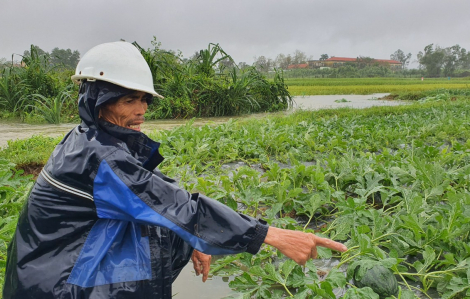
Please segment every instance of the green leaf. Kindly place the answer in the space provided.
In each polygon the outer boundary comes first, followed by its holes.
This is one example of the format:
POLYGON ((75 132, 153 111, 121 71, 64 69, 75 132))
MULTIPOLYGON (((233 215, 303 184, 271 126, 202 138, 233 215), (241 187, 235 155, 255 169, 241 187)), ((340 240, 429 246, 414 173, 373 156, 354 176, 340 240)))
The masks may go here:
POLYGON ((370 239, 367 235, 363 234, 361 234, 358 236, 359 242, 359 244, 361 252, 365 253, 370 252, 373 250, 370 239))
POLYGON ((321 298, 331 299, 335 299, 336 297, 333 292, 332 286, 328 282, 324 281, 319 285, 315 284, 312 284, 306 286, 313 291, 313 293, 319 296, 321 296, 321 298))
POLYGON ((442 296, 443 299, 446 299, 451 298, 457 295, 458 294, 462 293, 466 290, 470 289, 470 281, 466 279, 464 279, 460 277, 453 277, 450 282, 447 286, 448 291, 445 292, 442 296))
POLYGON ((396 258, 388 258, 380 260, 380 262, 384 267, 389 268, 389 269, 398 264, 398 262, 396 258))
POLYGON ((282 264, 281 270, 284 277, 286 278, 290 275, 292 271, 297 265, 293 260, 289 259, 282 264))
POLYGON ((285 281, 279 272, 277 272, 273 264, 269 263, 265 265, 265 269, 268 274, 269 275, 265 277, 276 282, 278 282, 282 284, 285 284, 285 281))
POLYGON ((304 286, 308 284, 312 284, 316 282, 317 281, 316 272, 315 275, 306 275, 303 271, 301 267, 300 266, 295 268, 294 269, 291 273, 291 274, 286 280, 286 285, 290 287, 296 288, 304 286))
POLYGON ((362 226, 358 226, 357 229, 358 233, 361 234, 366 234, 370 232, 371 231, 368 225, 360 225, 362 226))
POLYGON ((399 293, 398 298, 403 299, 414 299, 418 297, 419 298, 413 291, 399 287, 399 293))
POLYGON ((326 278, 326 282, 327 280, 331 285, 334 288, 343 288, 346 284, 347 283, 345 275, 343 272, 335 268, 332 268, 328 274, 326 278))
POLYGON ((230 288, 238 290, 248 290, 253 289, 251 290, 258 289, 259 285, 253 280, 249 274, 245 272, 241 275, 237 277, 232 281, 229 284, 230 288))
POLYGON ((379 295, 374 292, 370 287, 366 287, 364 288, 349 288, 346 292, 343 297, 343 299, 379 299, 379 295))
POLYGON ((304 288, 306 289, 301 290, 295 294, 294 293, 294 298, 297 299, 302 299, 311 298, 310 296, 311 294, 309 289, 308 288, 304 288))

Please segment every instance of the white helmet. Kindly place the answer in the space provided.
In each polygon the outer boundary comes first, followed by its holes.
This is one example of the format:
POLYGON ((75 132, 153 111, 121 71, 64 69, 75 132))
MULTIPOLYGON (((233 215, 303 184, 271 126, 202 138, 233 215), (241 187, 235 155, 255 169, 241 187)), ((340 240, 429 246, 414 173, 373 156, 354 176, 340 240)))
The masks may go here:
POLYGON ((119 42, 105 43, 94 47, 87 52, 78 63, 75 74, 70 78, 76 82, 83 80, 93 81, 100 80, 106 81, 132 90, 142 91, 161 98, 164 98, 154 90, 152 74, 148 65, 138 49, 130 43, 122 41, 119 42))

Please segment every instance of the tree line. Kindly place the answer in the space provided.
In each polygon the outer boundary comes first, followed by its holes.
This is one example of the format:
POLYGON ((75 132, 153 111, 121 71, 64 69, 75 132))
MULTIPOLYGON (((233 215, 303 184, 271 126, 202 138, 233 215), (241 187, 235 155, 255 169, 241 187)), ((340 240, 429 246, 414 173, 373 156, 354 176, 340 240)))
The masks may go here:
POLYGON ((18 55, 21 57, 20 61, 14 60, 14 56, 13 54, 11 62, 4 58, 0 58, 0 67, 3 68, 7 67, 11 65, 20 65, 26 59, 32 55, 32 52, 46 60, 50 67, 58 67, 69 68, 74 69, 78 63, 80 56, 80 52, 77 50, 66 49, 62 49, 57 47, 53 48, 50 53, 42 49, 36 45, 31 45, 30 49, 24 51, 22 55, 18 55))
MULTIPOLYGON (((463 48, 458 44, 448 47, 442 47, 432 44, 428 44, 423 51, 419 51, 414 62, 418 63, 417 69, 407 69, 411 61, 412 63, 412 54, 399 49, 390 55, 390 59, 398 61, 402 63, 402 69, 398 72, 392 72, 373 64, 373 58, 360 56, 357 58, 359 63, 353 63, 345 64, 345 68, 335 71, 313 71, 302 72, 296 71, 296 73, 308 73, 314 76, 330 77, 345 76, 361 77, 382 76, 401 75, 405 76, 420 75, 429 77, 450 76, 470 76, 470 52, 463 48), (365 67, 370 69, 363 70, 365 67)), ((259 71, 263 73, 267 73, 276 69, 287 70, 289 65, 294 65, 305 64, 314 59, 312 55, 308 55, 304 52, 298 49, 288 54, 280 53, 273 59, 269 58, 263 55, 255 57, 252 65, 259 71)), ((77 50, 54 48, 50 53, 43 50, 35 45, 31 45, 39 55, 46 57, 50 67, 62 67, 74 69, 80 58, 80 54, 77 50)), ((217 64, 212 67, 220 72, 220 71, 234 67, 241 69, 251 66, 245 62, 238 63, 226 57, 219 60, 217 64)), ((169 51, 180 58, 182 62, 192 61, 197 58, 199 52, 188 58, 183 58, 181 52, 169 51)), ((0 69, 15 63, 14 61, 8 61, 4 58, 0 58, 0 69)), ((31 50, 26 50, 20 58, 31 57, 31 50)), ((321 54, 318 60, 323 61, 331 57, 327 54, 321 54)))
MULTIPOLYGON (((402 68, 398 71, 398 75, 421 75, 429 77, 450 76, 470 76, 470 52, 463 48, 457 44, 450 47, 442 47, 432 44, 430 44, 417 54, 414 61, 418 63, 418 68, 414 69, 407 69, 411 61, 412 63, 412 54, 399 49, 390 55, 390 59, 398 61, 402 63, 402 68)), ((341 70, 319 71, 303 71, 296 70, 295 72, 329 77, 332 76, 385 76, 392 75, 392 71, 388 71, 384 68, 380 68, 378 64, 374 64, 374 58, 359 56, 355 63, 345 63, 341 70), (359 72, 365 68, 369 68, 368 70, 359 72)), ((313 56, 309 56, 304 52, 300 50, 296 50, 291 54, 286 54, 280 53, 273 59, 263 56, 255 57, 253 65, 261 72, 268 72, 274 69, 278 69, 287 70, 289 65, 294 65, 305 64, 313 60, 313 56)), ((321 54, 318 60, 323 61, 331 57, 327 54, 321 54)), ((246 66, 241 63, 239 67, 246 66)))
POLYGON ((470 53, 466 49, 461 47, 457 44, 453 46, 445 48, 433 44, 429 44, 424 49, 424 51, 420 51, 417 56, 420 66, 424 68, 430 77, 438 77, 442 74, 445 76, 451 76, 455 74, 457 70, 467 70, 468 75, 470 75, 470 53))

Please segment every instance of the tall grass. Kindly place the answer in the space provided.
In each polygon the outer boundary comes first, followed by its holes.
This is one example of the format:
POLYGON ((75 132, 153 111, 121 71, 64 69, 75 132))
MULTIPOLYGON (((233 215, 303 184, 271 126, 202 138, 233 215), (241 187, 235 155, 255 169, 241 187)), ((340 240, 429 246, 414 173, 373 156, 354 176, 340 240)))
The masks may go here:
POLYGON ((0 79, 0 108, 6 111, 14 113, 22 107, 26 97, 24 93, 24 86, 23 82, 14 71, 14 69, 9 68, 5 68, 2 72, 0 79))
POLYGON ((223 62, 233 62, 232 58, 217 44, 209 44, 208 48, 200 51, 190 60, 182 60, 178 54, 162 50, 159 43, 153 43, 153 48, 145 49, 134 43, 140 50, 149 65, 153 73, 155 87, 166 99, 160 99, 153 105, 149 107, 149 118, 205 117, 210 116, 225 116, 270 111, 277 111, 285 109, 292 103, 292 99, 283 80, 281 81, 282 73, 277 73, 275 80, 268 81, 263 74, 252 67, 241 70, 235 66, 230 68, 224 66, 223 62))
MULTIPOLYGON (((134 43, 146 60, 153 75, 155 89, 166 98, 157 100, 150 106, 148 115, 149 119, 162 118, 178 118, 232 115, 266 111, 275 111, 287 108, 292 100, 282 80, 269 81, 253 68, 242 71, 237 68, 224 69, 222 62, 234 61, 218 44, 209 44, 207 48, 200 51, 190 60, 182 59, 182 54, 160 49, 160 43, 153 39, 152 48, 145 49, 134 43)), ((40 54, 35 46, 31 46, 29 54, 22 57, 22 67, 11 66, 3 70, 0 80, 0 116, 23 116, 38 115, 49 123, 59 123, 64 120, 76 120, 77 106, 74 101, 68 101, 69 97, 76 98, 78 91, 77 87, 72 88, 68 87, 73 70, 52 67, 50 57, 46 54, 40 54), (61 116, 67 113, 67 119, 61 116), (69 90, 66 95, 62 90, 69 90)))
POLYGON ((22 57, 22 62, 21 66, 16 66, 12 65, 4 69, 1 74, 0 81, 0 105, 1 111, 0 116, 11 116, 23 118, 25 115, 36 114, 41 114, 48 122, 57 123, 60 118, 59 108, 69 115, 71 110, 76 114, 76 106, 70 105, 63 106, 63 99, 62 90, 66 89, 70 91, 75 99, 79 89, 70 85, 70 76, 73 71, 65 69, 56 69, 51 66, 50 57, 45 54, 39 54, 36 47, 31 46, 29 54, 22 57))
POLYGON ((64 104, 67 100, 72 101, 74 100, 71 98, 70 91, 64 90, 56 96, 50 97, 49 98, 39 94, 32 95, 36 104, 34 108, 38 113, 38 114, 42 116, 46 122, 53 124, 58 124, 61 122, 62 108, 64 104))
POLYGON ((0 159, 0 299, 1 297, 4 281, 4 274, 6 265, 7 253, 7 247, 15 230, 20 211, 28 194, 28 190, 32 187, 32 176, 20 176, 24 172, 21 170, 17 171, 14 164, 5 159, 0 159))

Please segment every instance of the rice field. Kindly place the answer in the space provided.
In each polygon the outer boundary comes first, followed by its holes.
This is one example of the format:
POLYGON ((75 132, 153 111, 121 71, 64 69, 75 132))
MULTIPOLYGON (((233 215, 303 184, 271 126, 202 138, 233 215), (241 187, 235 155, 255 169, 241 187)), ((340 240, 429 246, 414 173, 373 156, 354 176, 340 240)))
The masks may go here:
POLYGON ((285 79, 285 82, 288 86, 288 90, 293 96, 314 95, 347 94, 358 94, 389 93, 418 92, 440 89, 470 89, 470 78, 453 78, 449 79, 439 78, 427 79, 422 80, 419 78, 301 78, 285 79))

